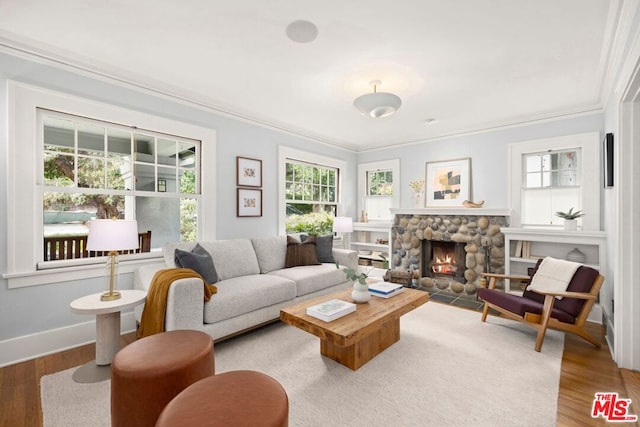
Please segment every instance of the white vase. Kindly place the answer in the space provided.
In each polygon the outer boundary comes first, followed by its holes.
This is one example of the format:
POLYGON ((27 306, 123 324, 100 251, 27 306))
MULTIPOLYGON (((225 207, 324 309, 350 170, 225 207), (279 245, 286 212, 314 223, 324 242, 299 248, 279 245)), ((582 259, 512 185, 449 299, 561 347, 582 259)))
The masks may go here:
POLYGON ((368 302, 371 297, 368 291, 368 285, 364 285, 356 281, 353 286, 353 290, 351 295, 354 302, 357 303, 364 303, 368 302))
POLYGON ((564 230, 573 231, 577 230, 577 220, 575 219, 564 219, 564 230))
POLYGON ((422 198, 423 196, 423 192, 415 192, 414 195, 414 207, 417 208, 421 208, 423 207, 423 203, 422 198))

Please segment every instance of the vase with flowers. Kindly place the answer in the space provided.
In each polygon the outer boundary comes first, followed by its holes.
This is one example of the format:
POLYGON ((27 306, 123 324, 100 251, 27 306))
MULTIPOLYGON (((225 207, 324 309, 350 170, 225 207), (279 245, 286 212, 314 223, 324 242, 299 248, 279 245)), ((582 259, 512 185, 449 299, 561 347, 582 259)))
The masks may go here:
POLYGON ((414 207, 419 208, 423 207, 424 184, 425 184, 424 180, 418 180, 410 182, 409 186, 413 189, 414 193, 414 207))

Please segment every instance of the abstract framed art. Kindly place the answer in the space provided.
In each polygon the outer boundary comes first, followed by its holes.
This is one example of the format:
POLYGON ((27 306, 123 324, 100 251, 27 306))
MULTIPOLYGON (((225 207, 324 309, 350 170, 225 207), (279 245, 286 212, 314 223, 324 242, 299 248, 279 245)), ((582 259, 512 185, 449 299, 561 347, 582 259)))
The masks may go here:
POLYGON ((237 217, 262 217, 262 190, 260 189, 237 188, 237 217))
POLYGON ((470 200, 471 194, 471 158, 456 159, 444 161, 430 162, 426 162, 426 176, 425 180, 426 188, 426 195, 425 199, 427 207, 462 207, 463 201, 470 200))
POLYGON ((237 186, 248 187, 262 187, 262 160, 248 158, 237 156, 237 186))

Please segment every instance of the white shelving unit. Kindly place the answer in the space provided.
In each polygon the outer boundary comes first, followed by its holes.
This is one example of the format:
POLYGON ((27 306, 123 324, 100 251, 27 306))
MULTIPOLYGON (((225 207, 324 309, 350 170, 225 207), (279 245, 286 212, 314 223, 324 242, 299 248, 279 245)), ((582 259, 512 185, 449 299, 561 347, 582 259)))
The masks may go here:
MULTIPOLYGON (((526 276, 528 267, 533 267, 539 258, 550 256, 561 259, 566 259, 568 253, 576 247, 587 256, 584 264, 602 272, 606 272, 606 233, 601 231, 567 231, 559 229, 511 228, 502 228, 501 230, 505 237, 505 254, 508 258, 505 262, 505 274, 521 275, 526 276), (519 241, 528 242, 530 248, 528 257, 514 255, 519 241)), ((602 308, 597 302, 590 315, 589 320, 600 323, 602 319, 602 308)), ((522 292, 519 287, 512 289, 508 279, 505 284, 505 292, 522 292)))
POLYGON ((372 221, 370 222, 355 222, 353 225, 353 230, 350 241, 350 249, 358 251, 359 263, 359 268, 364 271, 373 276, 384 274, 385 270, 374 265, 384 260, 379 256, 382 253, 386 255, 387 259, 390 257, 391 229, 392 223, 389 221, 372 221), (387 242, 380 244, 380 240, 387 242))

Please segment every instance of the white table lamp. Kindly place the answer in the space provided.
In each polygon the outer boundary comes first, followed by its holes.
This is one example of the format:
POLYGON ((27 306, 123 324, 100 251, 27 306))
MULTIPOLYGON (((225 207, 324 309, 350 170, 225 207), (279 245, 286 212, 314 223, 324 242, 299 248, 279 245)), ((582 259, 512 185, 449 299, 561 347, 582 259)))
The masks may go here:
POLYGON ((139 246, 137 222, 132 220, 98 219, 89 222, 89 232, 87 242, 87 251, 107 251, 109 256, 107 263, 107 272, 105 276, 108 278, 109 290, 101 296, 101 300, 106 301, 116 300, 120 298, 120 293, 113 290, 117 288, 117 269, 118 263, 117 256, 119 251, 137 249, 139 246))
MULTIPOLYGON (((348 239, 348 233, 353 232, 353 223, 351 217, 335 217, 333 224, 333 231, 337 233, 346 233, 344 237, 348 239)), ((343 247, 348 247, 348 245, 343 241, 343 247)))

